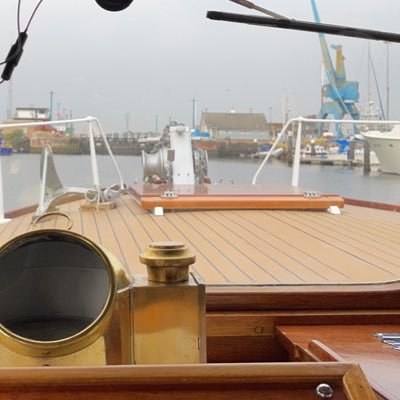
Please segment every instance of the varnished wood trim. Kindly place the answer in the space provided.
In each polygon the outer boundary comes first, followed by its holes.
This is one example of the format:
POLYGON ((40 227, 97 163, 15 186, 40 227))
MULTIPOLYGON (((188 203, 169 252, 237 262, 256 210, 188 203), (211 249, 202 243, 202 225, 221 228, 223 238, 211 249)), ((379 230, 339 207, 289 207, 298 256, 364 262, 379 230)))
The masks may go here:
POLYGON ((345 360, 338 354, 318 340, 312 340, 308 345, 308 350, 314 355, 321 361, 331 362, 334 361, 345 362, 345 360))
POLYGON ((97 389, 111 384, 126 385, 172 385, 177 384, 188 385, 205 383, 209 384, 226 383, 265 383, 314 382, 322 379, 331 380, 341 380, 352 365, 348 363, 286 363, 258 364, 214 364, 177 366, 173 365, 163 366, 122 366, 61 368, 57 367, 47 368, 0 368, 0 389, 5 387, 23 384, 31 388, 36 386, 57 386, 62 385, 89 386, 96 385, 97 389))
POLYGON ((248 286, 224 287, 208 286, 206 299, 208 311, 234 311, 256 310, 260 311, 273 310, 304 310, 308 309, 321 310, 329 310, 372 309, 396 309, 400 303, 400 286, 398 282, 384 284, 336 286, 331 285, 321 286, 314 285, 306 286, 274 286, 252 287, 248 286))
POLYGON ((361 200, 349 198, 344 197, 343 199, 345 204, 363 207, 377 209, 391 211, 399 212, 400 210, 400 205, 389 204, 385 203, 371 201, 365 200, 361 200))
POLYGON ((267 338, 276 335, 275 328, 276 325, 348 325, 385 324, 400 324, 400 310, 359 310, 339 311, 335 310, 331 311, 327 310, 319 311, 312 310, 302 311, 298 311, 288 310, 290 311, 240 312, 217 312, 209 311, 206 316, 207 337, 245 337, 249 339, 252 337, 262 337, 267 338))
MULTIPOLYGON (((18 209, 6 212, 5 215, 6 218, 14 218, 22 216, 31 213, 35 212, 38 206, 37 204, 33 205, 32 205, 18 209)), ((85 198, 83 194, 70 194, 72 195, 67 195, 63 198, 62 198, 56 203, 59 205, 65 204, 85 198)))
POLYGON ((387 332, 395 332, 399 331, 399 325, 389 324, 375 324, 360 326, 357 322, 352 326, 347 327, 342 325, 328 326, 324 325, 316 326, 303 326, 299 324, 288 326, 277 326, 276 335, 280 342, 287 350, 289 354, 293 354, 293 349, 299 346, 311 351, 317 358, 342 362, 344 358, 348 361, 360 363, 368 378, 370 385, 386 399, 399 399, 397 372, 399 368, 399 360, 396 352, 380 342, 373 334, 378 331, 387 332))
POLYGON ((307 349, 305 349, 300 346, 296 344, 294 346, 294 351, 291 357, 291 360, 294 361, 299 362, 297 361, 306 362, 317 362, 321 361, 312 353, 307 349))
POLYGON ((37 209, 37 205, 33 205, 11 211, 5 213, 5 218, 14 218, 22 216, 27 214, 32 213, 37 209))
POLYGON ((260 336, 259 337, 233 336, 207 337, 207 363, 239 363, 270 362, 288 362, 288 353, 279 343, 275 337, 260 336))
POLYGON ((268 196, 252 195, 242 195, 238 196, 184 196, 173 198, 166 198, 145 196, 140 199, 140 203, 143 208, 151 210, 158 206, 168 210, 201 209, 289 209, 326 209, 331 206, 344 207, 344 202, 342 198, 335 196, 326 196, 319 198, 305 198, 302 196, 286 196, 272 195, 268 196))
POLYGON ((314 325, 368 325, 372 323, 378 325, 400 324, 400 311, 388 311, 353 310, 351 311, 326 311, 246 312, 208 312, 206 316, 207 338, 207 358, 209 362, 276 362, 288 360, 317 361, 316 357, 312 358, 311 353, 305 354, 303 350, 296 351, 292 344, 280 330, 278 326, 293 325, 301 326, 314 325))
POLYGON ((243 399, 251 397, 257 399, 271 398, 285 400, 289 398, 308 398, 315 393, 315 388, 322 382, 331 384, 339 398, 343 398, 343 389, 351 400, 373 400, 373 394, 361 370, 352 370, 355 364, 335 363, 314 363, 234 364, 188 366, 142 366, 91 368, 34 368, 0 369, 0 398, 49 399, 110 399, 135 399, 139 398, 156 399, 203 399, 210 395, 215 399, 243 399))
POLYGON ((376 400, 376 397, 373 392, 361 368, 357 365, 353 365, 346 373, 343 379, 344 386, 344 390, 349 400, 376 400))

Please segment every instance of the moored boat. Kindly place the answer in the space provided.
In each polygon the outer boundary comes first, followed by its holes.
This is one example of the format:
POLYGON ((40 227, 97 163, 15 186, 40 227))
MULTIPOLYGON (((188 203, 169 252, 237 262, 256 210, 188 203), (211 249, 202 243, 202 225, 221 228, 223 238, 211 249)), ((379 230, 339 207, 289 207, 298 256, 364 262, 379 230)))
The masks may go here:
POLYGON ((11 155, 13 151, 13 148, 10 146, 8 146, 5 144, 3 139, 0 139, 0 156, 7 155, 11 155))
POLYGON ((305 146, 302 150, 302 157, 305 158, 309 157, 316 158, 322 158, 324 159, 328 157, 328 152, 322 145, 314 144, 316 143, 306 144, 305 146))
POLYGON ((11 155, 13 151, 12 147, 2 146, 0 148, 0 155, 11 155))
MULTIPOLYGON (((256 152, 251 156, 254 158, 263 158, 271 151, 272 145, 270 144, 265 144, 258 147, 256 152)), ((274 149, 271 153, 271 157, 274 158, 280 158, 284 153, 284 149, 283 147, 279 147, 274 149)))
POLYGON ((369 131, 363 132, 363 135, 369 143, 371 148, 376 154, 379 160, 382 171, 386 173, 400 174, 400 125, 396 125, 389 131, 369 131))

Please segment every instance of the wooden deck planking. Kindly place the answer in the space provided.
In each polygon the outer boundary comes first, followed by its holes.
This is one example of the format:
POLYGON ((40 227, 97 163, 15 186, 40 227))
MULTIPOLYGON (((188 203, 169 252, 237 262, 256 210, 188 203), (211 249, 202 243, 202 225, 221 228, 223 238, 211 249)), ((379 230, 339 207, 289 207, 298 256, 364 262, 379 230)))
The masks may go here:
MULTIPOLYGON (((393 223, 393 219, 391 223, 381 224, 383 222, 372 219, 365 220, 362 215, 357 215, 346 213, 342 215, 344 221, 341 224, 345 223, 348 229, 357 231, 363 234, 367 234, 372 235, 381 241, 381 243, 392 242, 397 243, 400 238, 400 223, 393 223)), ((397 215, 392 216, 397 220, 397 215)))
MULTIPOLYGON (((294 213, 294 217, 305 225, 313 229, 318 233, 322 227, 327 238, 336 242, 338 246, 344 245, 346 246, 350 245, 356 249, 360 250, 364 256, 372 256, 373 260, 375 258, 377 263, 385 262, 389 268, 393 266, 393 272, 397 275, 400 271, 400 266, 398 262, 400 255, 399 247, 394 245, 397 241, 393 241, 391 246, 388 246, 388 240, 384 239, 379 240, 376 233, 372 234, 361 228, 355 229, 351 229, 347 228, 345 233, 337 220, 335 222, 335 216, 321 216, 318 218, 308 213, 294 213), (329 229, 329 234, 326 234, 326 229, 329 229)), ((348 220, 345 220, 346 227, 348 227, 348 220)))
POLYGON ((123 213, 126 217, 125 221, 131 229, 131 236, 135 246, 138 252, 138 254, 142 251, 153 241, 146 227, 143 223, 143 220, 147 220, 149 217, 148 213, 138 213, 139 209, 141 211, 138 205, 134 203, 125 203, 128 209, 129 209, 129 213, 120 210, 119 212, 123 213))
MULTIPOLYGON (((293 275, 287 282, 298 283, 305 283, 310 281, 322 283, 329 281, 319 271, 320 265, 315 258, 289 242, 286 232, 281 235, 272 233, 268 228, 266 229, 264 224, 260 225, 258 215, 252 211, 247 211, 247 214, 238 213, 232 214, 228 211, 224 214, 234 225, 238 232, 250 239, 268 253, 270 257, 273 256, 275 261, 278 262, 282 269, 288 271, 293 275)), ((337 274, 336 279, 343 279, 343 274, 337 274)))
MULTIPOLYGON (((221 238, 228 239, 230 244, 236 249, 240 249, 258 268, 257 273, 260 277, 253 275, 258 282, 277 283, 284 281, 302 282, 301 278, 298 274, 294 274, 289 270, 282 267, 276 258, 271 255, 271 251, 264 251, 266 243, 260 240, 257 244, 257 238, 249 232, 243 231, 243 229, 239 230, 237 225, 232 221, 224 217, 227 212, 223 211, 220 212, 209 212, 205 213, 205 217, 201 216, 205 223, 218 234, 221 238)), ((244 262, 244 269, 246 265, 244 262)))
MULTIPOLYGON (((322 245, 320 241, 295 229, 289 227, 286 221, 277 220, 275 211, 258 211, 253 217, 255 220, 255 225, 264 230, 267 235, 279 241, 282 253, 288 255, 294 254, 297 260, 301 260, 302 265, 308 267, 308 270, 318 276, 317 282, 345 282, 350 281, 350 277, 347 273, 336 268, 336 263, 331 256, 326 256, 316 253, 317 248, 322 245)), ((321 249, 329 253, 331 250, 329 246, 323 245, 321 249)), ((286 212, 289 217, 290 212, 286 212)), ((310 281, 307 277, 307 282, 310 281)))
MULTIPOLYGON (((139 250, 134 251, 135 245, 134 241, 128 239, 132 232, 130 229, 124 229, 124 220, 119 214, 120 209, 130 211, 125 207, 119 207, 115 210, 98 210, 79 209, 83 202, 75 202, 71 204, 76 205, 70 214, 73 221, 73 226, 72 230, 76 232, 84 235, 106 249, 109 250, 123 262, 130 267, 139 265, 139 250), (108 234, 104 235, 102 230, 107 226, 108 221, 108 234), (99 219, 104 220, 100 225, 98 221, 99 219), (113 211, 111 218, 108 214, 113 211), (133 260, 137 260, 136 265, 133 260), (117 230, 118 227, 118 234, 116 234, 117 230)), ((133 273, 143 273, 144 269, 140 266, 134 269, 133 273)), ((63 206, 63 211, 67 210, 63 206)))
MULTIPOLYGON (((347 206, 342 216, 333 216, 323 212, 280 211, 272 210, 242 210, 190 211, 166 212, 164 216, 157 217, 142 209, 129 195, 119 199, 117 209, 99 210, 81 210, 82 201, 75 201, 61 206, 60 211, 66 212, 73 221, 73 231, 83 234, 110 251, 123 262, 136 274, 145 274, 145 268, 139 261, 139 255, 151 242, 169 240, 186 242, 197 257, 194 269, 208 285, 232 284, 236 285, 330 283, 371 282, 399 279, 400 267, 397 262, 400 258, 400 215, 392 212, 347 206), (389 228, 385 229, 387 221, 389 228)), ((0 240, 1 244, 20 234, 30 230, 31 214, 25 214, 0 227, 0 240)), ((38 228, 66 228, 66 220, 62 217, 46 219, 38 224, 38 228)))
POLYGON ((2 230, 0 237, 1 244, 2 244, 10 240, 14 237, 24 233, 31 230, 31 226, 32 216, 33 215, 29 214, 13 220, 5 225, 7 225, 6 229, 2 230))
MULTIPOLYGON (((99 245, 104 245, 98 229, 96 215, 96 211, 82 210, 77 209, 73 214, 79 215, 81 222, 81 232, 78 232, 88 237, 99 245)), ((74 231, 74 225, 72 229, 74 231)))
MULTIPOLYGON (((136 226, 138 223, 146 234, 145 240, 140 244, 138 246, 141 252, 152 242, 169 240, 166 234, 160 228, 156 222, 157 217, 154 217, 152 213, 147 212, 143 212, 139 205, 132 199, 127 199, 125 202, 127 206, 127 212, 129 207, 133 211, 130 213, 131 217, 133 233, 135 232, 136 226)), ((124 212, 125 210, 120 211, 124 212)))
POLYGON ((118 207, 114 209, 107 212, 107 218, 111 228, 117 241, 121 256, 120 255, 120 260, 131 269, 132 273, 137 273, 137 269, 140 265, 138 258, 134 256, 137 255, 137 249, 134 249, 135 243, 131 235, 132 230, 128 221, 121 215, 121 211, 120 209, 125 207, 118 207))
POLYGON ((230 255, 225 252, 223 248, 216 247, 205 235, 204 228, 203 228, 197 224, 193 225, 187 222, 187 218, 188 212, 171 213, 167 214, 169 220, 175 228, 182 232, 186 238, 190 247, 192 247, 194 251, 199 251, 221 274, 227 283, 239 283, 246 284, 253 283, 252 278, 238 267, 235 261, 230 258, 230 255), (184 214, 184 218, 182 218, 182 214, 184 214))
MULTIPOLYGON (((389 264, 396 266, 396 273, 398 273, 400 267, 398 262, 400 254, 399 244, 400 240, 400 236, 396 231, 396 235, 392 233, 380 232, 372 222, 367 226, 358 223, 353 216, 343 215, 343 219, 338 219, 331 224, 327 218, 321 220, 321 222, 331 229, 332 233, 335 232, 337 237, 341 238, 355 248, 362 250, 366 255, 369 254, 378 258, 377 262, 385 261, 389 264), (351 223, 354 223, 354 227, 351 227, 351 223)), ((400 230, 400 225, 399 225, 397 230, 400 230)))
POLYGON ((281 280, 274 276, 263 267, 263 263, 258 261, 255 256, 254 248, 250 244, 243 240, 230 230, 223 227, 219 221, 213 220, 204 213, 193 212, 185 216, 185 220, 205 238, 210 243, 223 253, 223 255, 229 259, 231 265, 233 265, 244 274, 253 282, 261 282, 277 283, 281 280))
POLYGON ((353 281, 352 273, 354 269, 360 270, 368 265, 339 249, 336 248, 331 244, 315 234, 312 230, 305 231, 301 225, 295 222, 291 211, 282 214, 261 212, 260 221, 269 226, 271 232, 287 238, 293 246, 301 249, 306 253, 312 255, 320 265, 317 267, 317 271, 330 281, 334 283, 338 273, 342 275, 340 282, 353 281), (346 270, 349 266, 349 262, 351 262, 351 271, 346 270))
POLYGON ((278 221, 288 228, 290 226, 294 243, 301 243, 301 246, 308 252, 313 252, 314 256, 323 262, 332 265, 337 271, 341 271, 349 276, 351 280, 358 279, 362 282, 373 282, 377 279, 390 280, 394 279, 395 275, 385 269, 374 264, 370 259, 366 259, 361 252, 354 248, 349 247, 342 241, 339 245, 334 238, 326 238, 330 233, 329 227, 318 232, 315 229, 307 227, 301 222, 296 221, 295 216, 292 211, 283 214, 278 212, 274 214, 274 220, 278 221))
POLYGON ((114 218, 111 220, 114 227, 114 231, 118 233, 118 239, 121 250, 124 254, 123 259, 128 266, 132 274, 144 274, 146 269, 144 265, 139 262, 139 255, 149 243, 148 241, 144 247, 143 243, 147 240, 147 235, 140 231, 139 226, 135 217, 129 210, 128 208, 123 206, 124 207, 118 207, 114 210, 114 218), (144 238, 140 242, 140 234, 144 238))
POLYGON ((19 223, 14 221, 16 220, 12 220, 12 221, 6 223, 0 224, 0 236, 2 237, 9 228, 10 230, 10 226, 14 226, 14 228, 15 230, 15 226, 19 223))
POLYGON ((346 205, 343 211, 344 215, 350 215, 356 218, 362 223, 366 225, 373 224, 377 226, 381 226, 383 230, 389 229, 398 230, 400 223, 400 214, 395 212, 390 212, 383 210, 364 207, 359 207, 351 205, 346 205))
POLYGON ((66 203, 64 207, 65 212, 68 216, 70 219, 70 221, 66 218, 65 217, 60 215, 55 217, 54 219, 54 223, 53 228, 56 229, 67 229, 68 225, 71 221, 73 223, 71 216, 73 212, 73 203, 66 203))
POLYGON ((130 244, 129 255, 126 256, 131 260, 130 265, 131 271, 136 274, 144 274, 146 270, 145 266, 139 262, 139 255, 147 248, 149 244, 155 241, 162 241, 167 240, 166 236, 163 233, 157 226, 151 226, 155 225, 152 219, 152 215, 148 212, 142 210, 135 200, 129 197, 123 199, 123 207, 117 207, 116 211, 120 214, 121 219, 120 224, 124 226, 124 231, 127 238, 129 238, 130 244))
POLYGON ((188 243, 187 237, 185 235, 181 230, 177 229, 175 225, 170 221, 169 216, 170 213, 166 213, 163 217, 153 216, 150 217, 164 235, 167 241, 177 241, 185 243, 188 245, 192 252, 196 253, 196 261, 192 268, 202 280, 205 276, 210 281, 220 283, 226 282, 225 278, 211 262, 202 254, 194 243, 188 243))
POLYGON ((314 280, 323 279, 315 274, 293 257, 284 254, 272 243, 268 240, 268 233, 256 227, 250 217, 240 224, 234 219, 230 218, 232 211, 222 211, 218 212, 209 212, 205 214, 215 220, 214 225, 216 230, 218 225, 222 225, 224 229, 219 231, 222 236, 225 229, 231 233, 231 243, 237 248, 243 248, 244 243, 249 254, 252 258, 265 272, 263 279, 260 282, 272 283, 277 282, 303 283, 307 282, 307 277, 314 280))
MULTIPOLYGON (((14 232, 18 232, 18 228, 22 225, 22 221, 19 217, 18 219, 14 219, 9 222, 0 225, 1 229, 0 237, 1 239, 1 244, 5 243, 13 237, 14 237, 14 232)), ((29 222, 31 221, 29 218, 29 222)))
POLYGON ((95 232, 99 238, 100 245, 104 247, 110 251, 118 258, 124 263, 124 258, 118 239, 114 230, 110 222, 109 214, 114 210, 98 210, 100 211, 92 210, 81 210, 83 216, 83 220, 85 224, 85 229, 90 230, 90 232, 95 232), (93 228, 91 225, 90 218, 89 214, 92 214, 92 220, 94 221, 93 228))
MULTIPOLYGON (((362 218, 349 214, 344 214, 339 216, 339 218, 334 218, 337 216, 323 215, 319 218, 318 223, 329 225, 333 232, 335 229, 338 233, 359 238, 360 241, 369 240, 369 241, 384 247, 386 251, 391 249, 395 249, 397 254, 398 245, 400 238, 400 223, 396 229, 392 230, 388 229, 384 229, 377 226, 372 222, 364 224, 362 218), (345 226, 345 231, 343 228, 345 226)), ((314 215, 309 215, 305 214, 305 219, 316 219, 314 215)))

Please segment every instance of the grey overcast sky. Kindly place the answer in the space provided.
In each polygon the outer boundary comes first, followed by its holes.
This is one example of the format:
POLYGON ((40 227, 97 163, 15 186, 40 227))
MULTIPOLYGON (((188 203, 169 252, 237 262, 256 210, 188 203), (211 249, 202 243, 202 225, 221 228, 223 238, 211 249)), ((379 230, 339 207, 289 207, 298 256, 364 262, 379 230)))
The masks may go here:
MULTIPOLYGON (((282 98, 285 93, 289 103, 291 116, 312 114, 318 111, 320 102, 321 54, 317 34, 288 31, 206 20, 207 9, 250 14, 252 12, 226 0, 134 0, 129 8, 117 14, 102 10, 93 0, 44 0, 31 26, 23 55, 12 79, 13 106, 50 106, 50 91, 54 91, 54 112, 71 110, 74 117, 93 115, 99 117, 107 131, 123 131, 126 126, 126 115, 129 115, 129 129, 136 131, 154 130, 157 115, 160 130, 170 119, 189 124, 192 120, 192 99, 197 98, 197 123, 203 110, 225 112, 234 107, 237 112, 263 112, 274 121, 282 120, 282 98)), ((396 32, 400 32, 400 2, 396 0, 316 0, 322 22, 396 32)), ((365 106, 368 91, 367 44, 365 40, 331 36, 327 36, 328 44, 342 44, 348 80, 359 80, 361 96, 360 108, 365 106)), ((0 53, 3 60, 16 37, 16 14, 17 0, 0 0, 0 53)), ((389 48, 390 119, 400 119, 399 67, 400 63, 400 44, 391 44, 389 48)), ((257 4, 293 18, 313 21, 310 0, 257 0, 257 4)), ((387 45, 381 42, 371 42, 371 50, 383 103, 386 108, 386 64, 387 45)), ((9 87, 8 83, 0 85, 0 120, 5 120, 9 87)), ((22 0, 22 28, 36 4, 37 0, 22 0)), ((374 101, 378 103, 375 86, 371 79, 371 91, 374 101)))

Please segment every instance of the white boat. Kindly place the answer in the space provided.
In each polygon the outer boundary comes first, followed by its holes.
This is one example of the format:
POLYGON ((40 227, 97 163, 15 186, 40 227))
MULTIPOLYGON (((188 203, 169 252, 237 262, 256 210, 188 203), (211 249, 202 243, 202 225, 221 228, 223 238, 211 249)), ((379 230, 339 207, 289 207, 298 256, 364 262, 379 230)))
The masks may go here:
POLYGON ((303 158, 309 158, 307 157, 318 158, 327 158, 328 156, 328 152, 323 146, 310 143, 312 144, 308 144, 303 148, 301 153, 303 158))
POLYGON ((364 132, 363 135, 369 143, 371 148, 375 153, 379 160, 383 172, 395 174, 400 174, 400 125, 395 125, 389 132, 373 131, 364 132))
POLYGON ((281 147, 277 147, 272 150, 272 152, 271 149, 273 145, 269 144, 264 144, 266 145, 259 146, 257 150, 258 151, 251 156, 254 158, 263 158, 271 151, 271 155, 272 158, 278 158, 282 156, 285 150, 281 147))

